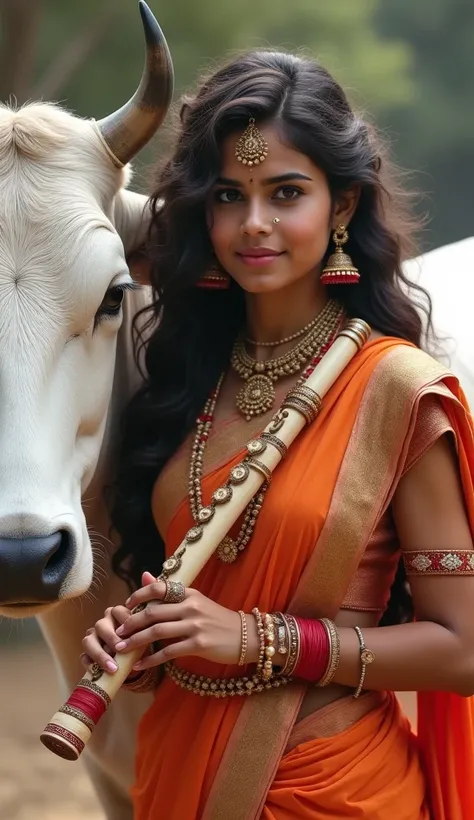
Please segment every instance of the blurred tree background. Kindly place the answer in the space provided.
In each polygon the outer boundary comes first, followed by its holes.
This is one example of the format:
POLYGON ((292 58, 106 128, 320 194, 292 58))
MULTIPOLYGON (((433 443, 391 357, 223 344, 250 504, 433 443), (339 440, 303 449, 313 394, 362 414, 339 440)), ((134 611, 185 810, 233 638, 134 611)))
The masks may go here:
MULTIPOLYGON (((175 0, 171 2, 149 1, 164 30, 172 52, 176 71, 176 97, 194 84, 199 74, 230 52, 249 47, 272 45, 317 56, 343 82, 353 100, 377 122, 389 139, 396 158, 402 166, 414 172, 412 183, 426 195, 423 205, 432 218, 425 236, 425 247, 436 246, 474 233, 474 61, 471 54, 474 41, 474 3, 470 0, 343 0, 333 3, 322 0, 254 0, 220 0, 175 0)), ((79 3, 65 3, 61 0, 0 0, 0 100, 15 95, 19 102, 39 98, 58 100, 81 115, 99 117, 120 105, 133 92, 140 75, 143 58, 143 41, 136 0, 83 0, 79 3)), ((136 184, 146 188, 144 167, 161 148, 166 130, 152 148, 142 153, 136 184)))

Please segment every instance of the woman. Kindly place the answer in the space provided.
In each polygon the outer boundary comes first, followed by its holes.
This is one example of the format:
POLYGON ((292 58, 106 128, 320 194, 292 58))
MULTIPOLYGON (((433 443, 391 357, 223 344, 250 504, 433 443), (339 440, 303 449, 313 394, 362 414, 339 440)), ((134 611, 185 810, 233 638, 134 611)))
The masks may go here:
POLYGON ((137 666, 129 686, 140 690, 164 664, 166 672, 138 732, 136 783, 133 791, 136 820, 211 818, 370 818, 374 820, 460 820, 474 815, 474 801, 467 768, 471 763, 471 695, 474 691, 472 598, 474 594, 473 430, 455 378, 418 349, 421 327, 418 313, 406 295, 400 261, 409 251, 410 223, 375 134, 350 108, 342 89, 320 65, 286 54, 262 51, 240 57, 213 75, 185 105, 173 155, 161 172, 153 202, 151 276, 155 298, 149 321, 159 319, 146 345, 147 383, 128 408, 113 516, 122 541, 115 568, 137 589, 125 604, 108 611, 84 639, 84 661, 114 671, 113 654, 159 642, 137 666), (299 437, 278 470, 183 596, 178 586, 154 580, 187 531, 213 513, 213 493, 227 483, 230 470, 242 461, 247 441, 257 438, 290 390, 301 383, 333 339, 346 317, 359 317, 372 325, 372 338, 333 385, 316 420, 299 437), (421 692, 419 738, 414 737, 393 691, 421 692), (416 621, 412 617, 401 563, 409 577, 416 621), (231 696, 249 684, 251 697, 231 696))

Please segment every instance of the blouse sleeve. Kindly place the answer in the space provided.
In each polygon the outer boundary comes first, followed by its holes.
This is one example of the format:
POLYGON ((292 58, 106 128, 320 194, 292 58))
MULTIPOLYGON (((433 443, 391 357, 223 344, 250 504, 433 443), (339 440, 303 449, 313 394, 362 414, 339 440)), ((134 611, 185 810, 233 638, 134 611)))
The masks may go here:
POLYGON ((403 471, 404 475, 420 459, 441 436, 449 432, 454 435, 454 430, 438 396, 430 392, 420 400, 415 426, 408 450, 403 471))

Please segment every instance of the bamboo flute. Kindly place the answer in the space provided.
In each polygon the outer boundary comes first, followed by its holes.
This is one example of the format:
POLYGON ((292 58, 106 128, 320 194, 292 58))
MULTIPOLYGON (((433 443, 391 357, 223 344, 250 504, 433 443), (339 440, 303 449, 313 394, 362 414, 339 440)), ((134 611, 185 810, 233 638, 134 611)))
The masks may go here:
MULTIPOLYGON (((271 443, 272 436, 277 438, 288 448, 306 425, 315 419, 319 412, 322 399, 355 355, 368 340, 370 328, 363 320, 353 319, 347 322, 331 346, 301 387, 289 392, 281 407, 262 433, 247 445, 248 456, 236 466, 240 468, 240 480, 231 480, 236 467, 231 471, 228 482, 214 493, 215 512, 208 522, 191 528, 173 555, 164 562, 162 576, 178 580, 189 587, 252 499, 282 459, 281 449, 271 443)), ((90 670, 86 673, 66 703, 52 718, 41 735, 41 742, 55 754, 69 760, 77 760, 91 737, 95 725, 106 710, 143 653, 142 648, 116 657, 118 670, 112 675, 105 671, 95 675, 90 670)))

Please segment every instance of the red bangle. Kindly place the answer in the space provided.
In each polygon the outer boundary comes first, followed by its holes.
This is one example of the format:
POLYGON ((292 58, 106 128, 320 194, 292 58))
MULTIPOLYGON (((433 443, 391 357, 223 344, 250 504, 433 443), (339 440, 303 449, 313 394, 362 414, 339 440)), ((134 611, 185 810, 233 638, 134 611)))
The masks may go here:
POLYGON ((328 632, 320 620, 296 618, 300 634, 300 650, 298 662, 293 673, 294 676, 311 682, 316 684, 322 678, 328 666, 331 648, 328 632))

